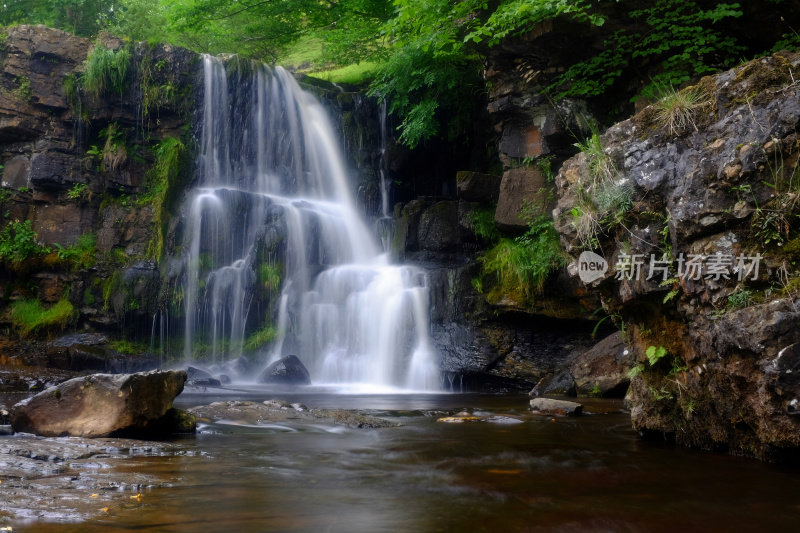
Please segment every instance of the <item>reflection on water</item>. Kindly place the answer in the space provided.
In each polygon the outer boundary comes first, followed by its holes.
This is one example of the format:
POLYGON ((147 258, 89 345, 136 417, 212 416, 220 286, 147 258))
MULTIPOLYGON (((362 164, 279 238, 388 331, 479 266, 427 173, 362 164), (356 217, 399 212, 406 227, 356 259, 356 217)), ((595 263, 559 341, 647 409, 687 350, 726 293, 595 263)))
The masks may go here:
MULTIPOLYGON (((794 529, 800 516, 800 503, 796 499, 800 476, 749 460, 670 448, 640 441, 630 428, 629 415, 619 412, 619 402, 587 401, 587 410, 604 413, 574 419, 531 416, 525 409, 527 398, 467 395, 391 396, 343 396, 314 394, 285 398, 315 407, 374 409, 379 416, 393 416, 404 425, 398 429, 362 430, 322 426, 285 427, 283 423, 263 426, 205 423, 197 437, 180 442, 174 455, 138 458, 131 467, 122 462, 118 469, 137 468, 176 480, 173 485, 144 491, 141 504, 133 509, 111 509, 107 518, 81 524, 21 525, 13 530, 91 531, 132 530, 177 531, 375 532, 492 531, 773 531, 794 529), (445 425, 425 410, 456 410, 465 407, 525 420, 517 424, 470 423, 445 425)), ((212 401, 208 397, 184 396, 178 402, 186 406, 212 401)))

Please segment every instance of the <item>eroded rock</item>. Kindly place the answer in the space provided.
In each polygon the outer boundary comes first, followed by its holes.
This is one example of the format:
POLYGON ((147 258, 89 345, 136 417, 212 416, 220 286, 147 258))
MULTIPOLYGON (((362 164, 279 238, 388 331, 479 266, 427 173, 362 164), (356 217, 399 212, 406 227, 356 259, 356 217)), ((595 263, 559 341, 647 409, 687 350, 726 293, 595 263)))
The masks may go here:
POLYGON ((109 374, 96 374, 70 380, 50 388, 13 406, 11 417, 12 426, 15 432, 31 433, 43 436, 64 436, 101 437, 124 432, 129 434, 144 433, 152 430, 172 406, 173 400, 183 389, 186 378, 185 371, 154 371, 145 373, 113 375, 109 374))

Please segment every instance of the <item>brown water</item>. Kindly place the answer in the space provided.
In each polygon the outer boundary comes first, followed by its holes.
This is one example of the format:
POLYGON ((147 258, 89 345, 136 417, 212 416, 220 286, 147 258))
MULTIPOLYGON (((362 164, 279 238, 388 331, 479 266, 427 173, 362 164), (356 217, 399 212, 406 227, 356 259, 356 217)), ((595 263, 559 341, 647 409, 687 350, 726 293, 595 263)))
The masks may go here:
MULTIPOLYGON (((86 522, 72 524, 14 523, 14 531, 176 531, 375 532, 670 531, 794 531, 800 521, 800 474, 740 458, 682 450, 640 441, 630 427, 629 415, 619 411, 621 404, 609 401, 586 401, 588 410, 604 414, 554 420, 528 414, 526 397, 462 395, 403 396, 283 395, 290 401, 302 401, 311 407, 374 409, 376 414, 401 421, 403 427, 371 430, 324 426, 298 431, 288 426, 249 427, 225 424, 204 424, 196 438, 181 440, 167 453, 152 457, 141 453, 132 461, 115 463, 114 468, 140 470, 170 482, 142 489, 142 496, 86 522), (449 410, 467 408, 522 419, 522 423, 439 423, 423 410, 449 410)), ((186 407, 218 398, 183 395, 178 403, 186 407)))

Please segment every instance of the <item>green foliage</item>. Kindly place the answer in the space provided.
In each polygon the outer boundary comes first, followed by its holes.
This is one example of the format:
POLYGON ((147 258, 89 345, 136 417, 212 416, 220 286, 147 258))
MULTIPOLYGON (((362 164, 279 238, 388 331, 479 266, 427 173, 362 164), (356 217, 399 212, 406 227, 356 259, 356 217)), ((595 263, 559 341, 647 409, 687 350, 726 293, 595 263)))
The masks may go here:
POLYGON ((96 263, 96 244, 97 240, 95 235, 91 233, 87 233, 79 236, 75 244, 66 248, 58 244, 54 244, 59 260, 66 262, 71 263, 75 269, 83 269, 91 267, 96 263))
POLYGON ((259 349, 275 340, 277 336, 277 331, 272 325, 265 325, 265 326, 249 335, 245 341, 243 347, 245 351, 251 352, 259 349))
POLYGON ((639 65, 646 65, 657 72, 639 94, 651 94, 660 86, 675 86, 685 83, 693 77, 715 71, 721 67, 735 64, 744 47, 738 44, 736 37, 718 29, 714 25, 725 19, 742 17, 739 3, 715 3, 704 10, 699 2, 680 0, 663 0, 641 9, 634 9, 629 12, 630 21, 626 27, 615 32, 606 42, 602 52, 570 67, 550 87, 557 99, 567 96, 596 96, 607 92, 619 78, 636 70, 639 65))
POLYGON ((79 90, 80 88, 78 79, 74 73, 70 73, 63 78, 62 86, 66 100, 72 109, 76 108, 79 101, 79 90))
MULTIPOLYGON (((663 299, 662 303, 665 304, 667 303, 677 296, 680 292, 679 278, 670 278, 662 281, 659 286, 665 287, 669 286, 672 287, 667 293, 663 299)), ((666 260, 666 258, 662 258, 662 260, 666 260)))
POLYGON ((24 76, 16 76, 15 81, 17 84, 17 88, 12 92, 21 100, 27 102, 29 101, 32 95, 32 91, 30 81, 30 79, 24 76))
POLYGON ((738 309, 747 307, 751 304, 754 294, 751 290, 741 287, 740 287, 729 295, 727 299, 727 304, 729 309, 738 309))
POLYGON ((178 192, 182 183, 187 154, 184 144, 178 139, 171 137, 166 137, 154 147, 155 160, 154 165, 147 174, 147 192, 139 198, 140 205, 151 205, 153 209, 153 222, 155 229, 155 236, 148 248, 148 256, 159 259, 164 253, 164 241, 167 230, 169 212, 177 198, 178 192))
POLYGON ((88 55, 85 64, 85 69, 81 81, 83 89, 95 98, 99 98, 105 94, 112 91, 122 95, 128 87, 131 67, 131 52, 127 47, 123 47, 116 51, 105 48, 102 44, 97 44, 88 55))
POLYGON ((150 347, 146 344, 123 339, 119 340, 116 340, 109 343, 110 348, 124 355, 138 355, 149 351, 150 347))
POLYGON ((42 24, 60 29, 86 37, 91 37, 97 34, 98 30, 106 23, 116 0, 9 0, 4 2, 0 14, 0 25, 6 26, 19 23, 32 24, 42 24))
POLYGON ((517 294, 525 301, 530 301, 536 293, 540 292, 547 278, 552 271, 566 264, 566 258, 552 220, 542 216, 532 221, 527 232, 523 235, 514 239, 503 238, 490 250, 480 258, 483 274, 496 276, 497 285, 491 292, 503 294, 517 294))
POLYGON ((667 355, 667 350, 662 346, 649 346, 646 350, 646 356, 648 360, 648 363, 652 366, 656 365, 661 359, 667 355))
POLYGON ((495 215, 496 207, 490 207, 474 209, 467 214, 473 231, 478 238, 489 243, 495 243, 500 237, 500 233, 495 224, 495 215))
POLYGON ((37 240, 37 234, 31 227, 31 220, 23 222, 16 220, 7 224, 0 233, 0 260, 15 266, 34 256, 43 254, 49 251, 47 248, 39 244, 37 240))
POLYGON ((128 158, 128 149, 126 145, 126 131, 115 122, 113 122, 99 132, 99 139, 104 143, 102 149, 96 145, 92 145, 86 152, 87 156, 99 162, 99 171, 109 172, 113 172, 121 168, 128 158))
POLYGON ((272 292, 276 292, 279 290, 281 281, 281 271, 280 266, 268 263, 263 263, 259 265, 258 272, 258 281, 265 289, 272 292))
POLYGON ((696 113, 710 104, 710 98, 699 87, 690 87, 677 92, 673 87, 659 87, 660 98, 654 105, 656 112, 656 120, 662 127, 666 127, 673 135, 679 135, 686 132, 690 125, 694 130, 698 130, 694 118, 696 113))
POLYGON ((68 199, 72 200, 83 199, 88 193, 88 185, 85 183, 76 183, 67 191, 66 195, 68 199))
POLYGON ((61 300, 49 308, 44 308, 39 300, 20 300, 11 305, 11 313, 12 327, 22 338, 41 331, 53 329, 63 330, 73 317, 75 311, 73 306, 66 298, 61 300))

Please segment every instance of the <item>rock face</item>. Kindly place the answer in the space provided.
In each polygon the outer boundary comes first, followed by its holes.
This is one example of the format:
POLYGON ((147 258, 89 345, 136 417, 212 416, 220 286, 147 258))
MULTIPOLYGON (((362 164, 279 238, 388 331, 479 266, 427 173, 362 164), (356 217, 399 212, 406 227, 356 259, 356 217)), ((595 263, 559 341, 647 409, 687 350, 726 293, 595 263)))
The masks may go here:
POLYGON ((525 216, 537 216, 549 212, 552 185, 548 184, 545 177, 539 169, 534 167, 518 167, 506 171, 503 176, 499 193, 499 198, 495 215, 495 223, 501 229, 512 232, 522 232, 529 226, 525 216))
POLYGON ((149 431, 158 425, 160 420, 171 409, 173 400, 183 389, 187 374, 182 371, 155 371, 146 373, 113 375, 99 374, 73 379, 46 390, 14 406, 11 415, 11 424, 15 432, 23 432, 46 436, 65 436, 100 437, 123 433, 135 434, 149 431))
POLYGON ((609 129, 602 137, 602 154, 580 154, 566 162, 557 176, 558 203, 553 215, 563 243, 575 260, 569 272, 578 275, 578 257, 589 245, 612 267, 590 286, 601 295, 605 309, 624 323, 637 369, 629 393, 634 427, 644 433, 672 435, 682 444, 775 460, 800 449, 800 417, 795 416, 800 394, 798 383, 792 378, 797 344, 800 340, 800 301, 797 286, 800 240, 795 172, 800 154, 800 90, 792 75, 800 65, 800 54, 781 53, 702 80, 689 91, 693 104, 679 108, 658 103, 609 129))
POLYGON ((259 382, 271 384, 290 385, 307 385, 311 384, 310 374, 298 357, 294 355, 288 355, 269 365, 263 372, 259 378, 259 382))
POLYGON ((489 203, 498 200, 501 178, 495 175, 470 171, 460 171, 456 175, 458 197, 467 201, 489 203))

